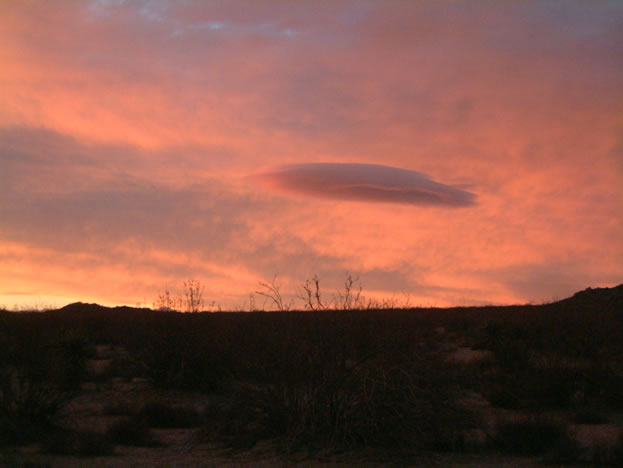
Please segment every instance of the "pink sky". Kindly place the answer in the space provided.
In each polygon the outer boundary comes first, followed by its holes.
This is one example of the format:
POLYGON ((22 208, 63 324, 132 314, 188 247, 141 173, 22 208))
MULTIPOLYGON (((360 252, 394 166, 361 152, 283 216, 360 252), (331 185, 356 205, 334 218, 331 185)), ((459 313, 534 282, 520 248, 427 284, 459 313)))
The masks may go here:
POLYGON ((179 290, 184 279, 195 278, 205 284, 204 298, 225 308, 241 307, 261 282, 278 274, 285 292, 294 293, 303 281, 317 273, 328 295, 340 286, 347 272, 360 277, 365 294, 372 297, 411 297, 411 303, 437 306, 544 301, 564 297, 588 286, 613 286, 623 281, 623 3, 612 1, 488 1, 184 2, 103 0, 47 2, 0 2, 0 305, 60 305, 75 301, 150 305, 162 289, 179 290))

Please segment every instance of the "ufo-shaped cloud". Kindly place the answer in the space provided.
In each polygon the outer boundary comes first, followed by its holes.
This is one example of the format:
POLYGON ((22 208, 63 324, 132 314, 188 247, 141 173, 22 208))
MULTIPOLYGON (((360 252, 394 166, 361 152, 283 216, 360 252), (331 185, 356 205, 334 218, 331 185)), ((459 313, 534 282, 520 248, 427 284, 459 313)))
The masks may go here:
POLYGON ((273 170, 262 173, 257 176, 260 181, 271 188, 281 191, 331 199, 421 205, 430 205, 454 207, 463 207, 475 204, 475 195, 453 186, 440 183, 421 173, 404 169, 372 164, 348 163, 310 163, 283 166, 273 170))

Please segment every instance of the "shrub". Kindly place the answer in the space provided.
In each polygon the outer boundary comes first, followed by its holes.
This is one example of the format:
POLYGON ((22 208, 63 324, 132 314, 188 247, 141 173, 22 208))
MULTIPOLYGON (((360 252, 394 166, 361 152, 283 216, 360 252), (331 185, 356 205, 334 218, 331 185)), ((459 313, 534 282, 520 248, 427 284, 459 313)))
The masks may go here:
POLYGON ((134 411, 129 404, 121 401, 115 400, 104 405, 103 409, 101 414, 107 416, 126 416, 134 411))
POLYGON ((135 417, 124 418, 111 426, 107 431, 107 436, 116 443, 123 445, 143 447, 153 447, 161 445, 154 435, 145 421, 135 417))
POLYGON ((88 343, 83 333, 78 330, 70 329, 62 332, 60 337, 53 347, 53 351, 57 356, 56 364, 57 368, 56 371, 61 384, 67 388, 73 390, 78 389, 83 379, 86 372, 86 361, 88 354, 88 343))
POLYGON ((520 400, 514 391, 510 388, 499 387, 495 387, 489 391, 487 398, 492 406, 497 408, 512 409, 518 409, 520 406, 520 400))
POLYGON ((197 427, 202 424, 203 419, 197 411, 191 408, 177 407, 172 407, 163 403, 153 402, 146 405, 138 412, 137 417, 145 421, 150 427, 165 428, 184 428, 197 427))
POLYGON ((523 371, 530 366, 530 358, 527 343, 518 340, 506 339, 500 339, 492 343, 492 351, 500 367, 506 372, 515 373, 523 371))
POLYGON ((506 422, 498 426, 498 432, 494 439, 494 444, 497 448, 506 452, 522 456, 541 455, 570 440, 570 438, 566 431, 560 424, 548 419, 540 418, 533 418, 520 421, 506 422))
POLYGON ((20 355, 16 350, 9 353, 9 358, 0 369, 0 444, 16 444, 27 443, 39 439, 45 431, 55 420, 61 411, 73 396, 73 391, 68 389, 55 373, 55 363, 49 354, 45 354, 46 349, 38 349, 38 346, 33 346, 20 355))
POLYGON ((0 447, 4 446, 21 445, 26 444, 43 439, 51 426, 49 425, 34 422, 28 418, 23 416, 13 414, 12 416, 8 417, 5 415, 0 418, 0 447))
POLYGON ((575 424, 582 424, 593 425, 606 424, 610 422, 610 419, 601 413, 593 410, 586 409, 578 411, 573 415, 572 422, 575 424))
POLYGON ((279 437, 287 450, 302 448, 304 446, 375 447, 411 447, 415 446, 433 448, 453 446, 458 430, 471 424, 470 414, 452 405, 448 386, 429 373, 425 367, 411 366, 392 366, 385 362, 372 362, 339 371, 327 372, 323 376, 283 382, 261 386, 247 386, 236 394, 232 406, 222 411, 212 411, 213 437, 223 437, 230 443, 240 442, 239 436, 243 434, 243 440, 251 445, 261 439, 279 437))
POLYGON ((105 435, 90 431, 80 432, 57 429, 52 431, 44 444, 43 448, 44 452, 51 454, 76 456, 83 457, 91 457, 106 456, 114 454, 114 444, 105 435))

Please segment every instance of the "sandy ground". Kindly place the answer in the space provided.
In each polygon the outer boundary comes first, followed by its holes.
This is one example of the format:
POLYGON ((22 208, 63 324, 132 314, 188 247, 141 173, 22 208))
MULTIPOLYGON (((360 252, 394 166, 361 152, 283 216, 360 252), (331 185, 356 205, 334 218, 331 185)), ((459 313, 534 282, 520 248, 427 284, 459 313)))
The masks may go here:
MULTIPOLYGON (((34 445, 0 450, 0 467, 48 468, 73 467, 274 467, 290 466, 294 467, 373 466, 505 467, 546 466, 541 462, 542 458, 523 458, 499 455, 484 451, 476 454, 399 454, 369 450, 345 453, 283 454, 268 442, 259 444, 251 450, 233 452, 213 444, 199 443, 195 436, 197 429, 152 429, 163 446, 148 448, 116 446, 112 456, 83 458, 72 456, 61 456, 42 453, 38 445, 34 445)), ((147 402, 160 402, 173 406, 189 406, 201 411, 210 405, 219 404, 219 396, 196 393, 154 390, 144 379, 112 379, 105 381, 87 383, 69 407, 63 425, 74 430, 104 433, 109 426, 122 417, 123 408, 139 408, 147 402)), ((572 435, 588 453, 595 447, 614 446, 621 434, 621 424, 604 424, 600 425, 570 425, 572 435)), ((479 393, 466 393, 461 401, 464 406, 480 413, 487 431, 499 417, 509 420, 520 418, 521 414, 494 408, 479 393)), ((489 351, 478 351, 454 342, 446 351, 450 360, 461 363, 470 363, 491 358, 489 351)), ((110 350, 98 350, 99 360, 92 362, 91 374, 96 375, 106 368, 110 350)), ((485 430, 479 429, 473 435, 476 444, 484 444, 486 437, 485 430)))
MULTIPOLYGON (((95 468, 112 467, 168 467, 172 468, 191 467, 331 467, 344 466, 371 467, 382 466, 503 467, 538 466, 538 459, 506 457, 496 455, 418 454, 398 454, 371 450, 345 453, 323 453, 287 455, 279 452, 268 442, 259 444, 250 451, 230 451, 213 444, 197 443, 196 429, 153 429, 157 439, 162 442, 164 446, 148 448, 116 446, 113 456, 81 458, 74 456, 61 456, 42 453, 38 444, 8 449, 0 454, 0 467, 60 468, 89 467, 95 468)), ((122 416, 102 414, 112 405, 134 407, 149 401, 159 401, 174 405, 190 405, 200 409, 211 403, 218 397, 180 392, 166 392, 142 388, 138 391, 126 382, 108 383, 89 385, 71 404, 64 425, 70 428, 104 433, 107 427, 122 416)))
POLYGON ((193 467, 339 467, 345 466, 368 467, 386 467, 403 466, 426 467, 510 467, 543 466, 537 458, 528 458, 506 457, 494 455, 416 455, 410 457, 403 457, 398 461, 386 461, 381 459, 381 455, 369 453, 353 453, 334 455, 306 457, 301 455, 291 457, 276 454, 268 449, 257 449, 247 452, 233 454, 213 446, 205 445, 199 445, 191 447, 169 446, 161 448, 140 448, 118 447, 115 456, 105 457, 83 458, 64 456, 54 456, 31 453, 37 447, 24 447, 17 453, 11 453, 0 455, 0 467, 39 467, 62 468, 91 467, 95 468, 114 467, 128 468, 133 467, 168 467, 172 468, 193 467))

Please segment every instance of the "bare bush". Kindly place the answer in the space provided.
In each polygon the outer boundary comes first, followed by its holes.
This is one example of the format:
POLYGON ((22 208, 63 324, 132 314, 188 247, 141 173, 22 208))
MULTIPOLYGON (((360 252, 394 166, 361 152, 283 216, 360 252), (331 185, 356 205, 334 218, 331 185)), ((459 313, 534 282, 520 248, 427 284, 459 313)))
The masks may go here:
POLYGON ((142 447, 156 447, 162 445, 155 436, 154 432, 152 431, 144 420, 136 417, 128 417, 120 420, 116 423, 109 427, 106 434, 109 439, 120 445, 142 447))
POLYGON ((271 281, 263 281, 258 283, 264 290, 256 291, 256 294, 260 295, 271 301, 274 305, 278 311, 287 311, 291 310, 293 305, 292 300, 286 302, 284 298, 281 293, 281 285, 278 280, 277 275, 275 275, 271 281))
POLYGON ((362 286, 359 277, 353 278, 351 274, 347 273, 344 283, 344 289, 341 291, 337 291, 334 297, 334 302, 336 307, 345 310, 361 309, 363 304, 362 299, 362 286))
POLYGON ((558 445, 564 443, 566 447, 574 446, 567 431, 563 425, 551 419, 531 417, 525 420, 506 422, 502 424, 498 427, 498 432, 494 440, 494 445, 501 450, 505 452, 526 456, 543 454, 553 449, 558 445))
MULTIPOLYGON (((168 288, 158 295, 153 304, 154 309, 158 310, 188 312, 195 313, 204 310, 205 305, 203 300, 204 286, 199 280, 193 278, 183 281, 183 294, 172 294, 168 288)), ((210 305, 216 307, 215 302, 210 305)))
POLYGON ((184 280, 184 287, 183 310, 186 312, 190 312, 195 313, 200 311, 204 308, 203 295, 204 287, 199 280, 193 279, 184 280))
POLYGON ((305 309, 313 311, 320 310, 325 310, 330 308, 331 303, 327 304, 323 302, 320 287, 320 280, 316 274, 310 279, 306 279, 302 286, 301 285, 303 291, 298 294, 298 297, 303 301, 305 309))
POLYGON ((471 415, 452 404, 449 397, 449 389, 425 367, 409 365, 391 366, 383 362, 367 362, 348 368, 325 363, 305 370, 306 376, 290 379, 263 386, 248 386, 236 393, 231 407, 213 416, 216 427, 210 426, 220 437, 246 441, 251 445, 262 439, 277 437, 287 450, 297 450, 303 447, 327 446, 342 447, 429 447, 449 444, 460 430, 471 425, 471 415))
POLYGON ((68 386, 58 371, 63 369, 65 364, 43 347, 32 346, 34 348, 23 353, 13 350, 7 360, 0 368, 0 443, 27 442, 37 439, 39 429, 52 424, 74 395, 73 389, 68 386))
POLYGON ((153 305, 154 309, 159 310, 165 310, 170 311, 177 310, 177 306, 179 303, 177 299, 172 295, 168 289, 165 289, 162 293, 158 295, 157 299, 154 301, 153 305))

